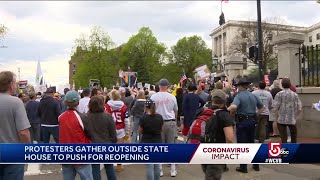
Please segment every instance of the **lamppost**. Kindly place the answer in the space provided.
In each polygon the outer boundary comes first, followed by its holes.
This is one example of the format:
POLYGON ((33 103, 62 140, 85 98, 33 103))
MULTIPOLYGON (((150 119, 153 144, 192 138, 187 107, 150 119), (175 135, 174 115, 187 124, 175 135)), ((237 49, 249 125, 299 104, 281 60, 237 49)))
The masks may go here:
POLYGON ((212 64, 214 68, 212 71, 213 71, 213 72, 218 70, 217 65, 218 67, 218 58, 216 54, 212 59, 212 64))
POLYGON ((263 79, 263 66, 262 61, 263 61, 262 57, 263 51, 262 32, 261 21, 261 0, 257 0, 257 17, 258 15, 257 22, 258 39, 258 57, 257 61, 258 59, 259 71, 259 80, 262 81, 263 79))

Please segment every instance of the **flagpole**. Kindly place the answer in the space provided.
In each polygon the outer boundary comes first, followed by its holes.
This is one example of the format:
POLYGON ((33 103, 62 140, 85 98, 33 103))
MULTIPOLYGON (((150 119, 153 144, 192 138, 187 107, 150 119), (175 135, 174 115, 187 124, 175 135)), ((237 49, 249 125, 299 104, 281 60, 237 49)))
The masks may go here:
POLYGON ((221 14, 222 12, 222 4, 223 0, 221 0, 221 14))

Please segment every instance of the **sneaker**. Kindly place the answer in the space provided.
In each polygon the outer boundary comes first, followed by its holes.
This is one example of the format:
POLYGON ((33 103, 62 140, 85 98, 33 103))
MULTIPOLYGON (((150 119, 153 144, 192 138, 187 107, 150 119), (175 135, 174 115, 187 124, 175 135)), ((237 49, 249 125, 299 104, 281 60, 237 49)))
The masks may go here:
POLYGON ((176 177, 177 173, 177 172, 178 171, 174 170, 172 171, 171 172, 171 177, 176 177))
POLYGON ((163 177, 164 173, 163 175, 163 170, 161 170, 160 173, 160 177, 163 177))
POLYGON ((243 169, 239 167, 237 167, 236 170, 238 172, 244 173, 248 173, 247 169, 243 169))
POLYGON ((256 171, 260 171, 260 167, 258 166, 253 166, 253 169, 256 171))

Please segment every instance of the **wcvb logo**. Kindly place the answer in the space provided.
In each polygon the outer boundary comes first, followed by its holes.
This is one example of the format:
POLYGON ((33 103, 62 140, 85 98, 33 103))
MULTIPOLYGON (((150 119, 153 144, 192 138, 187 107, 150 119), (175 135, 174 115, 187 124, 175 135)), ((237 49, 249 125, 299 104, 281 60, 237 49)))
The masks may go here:
POLYGON ((268 157, 275 157, 273 158, 277 157, 280 158, 281 156, 281 151, 282 147, 281 143, 268 143, 268 157))
POLYGON ((276 158, 287 157, 289 154, 289 150, 286 148, 282 148, 282 147, 281 143, 269 143, 268 146, 268 157, 271 158, 276 158))

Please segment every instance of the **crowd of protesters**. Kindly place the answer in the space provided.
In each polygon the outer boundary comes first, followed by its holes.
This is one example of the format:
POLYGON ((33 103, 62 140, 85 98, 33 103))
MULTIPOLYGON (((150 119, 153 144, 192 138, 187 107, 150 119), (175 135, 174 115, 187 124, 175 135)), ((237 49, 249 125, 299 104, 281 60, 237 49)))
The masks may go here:
MULTIPOLYGON (((271 136, 279 136, 284 144, 288 141, 288 131, 293 143, 297 143, 297 134, 296 121, 302 107, 301 102, 292 85, 289 78, 285 78, 274 81, 271 87, 267 87, 265 82, 260 82, 257 88, 247 81, 246 77, 238 77, 233 84, 226 81, 218 81, 210 85, 200 81, 196 84, 190 83, 182 88, 172 88, 167 79, 161 79, 157 85, 148 89, 143 89, 123 87, 117 87, 107 92, 103 92, 100 88, 84 89, 80 94, 67 88, 63 90, 65 95, 60 95, 50 88, 44 93, 19 94, 18 97, 14 97, 16 78, 12 72, 6 71, 0 73, 0 113, 1 117, 0 138, 0 143, 51 143, 51 137, 57 143, 177 143, 177 138, 180 132, 184 138, 184 142, 190 143, 193 123, 200 116, 216 116, 216 143, 254 143, 256 138, 261 144, 271 136), (174 97, 172 91, 176 92, 174 97)), ((62 165, 62 171, 63 179, 67 180, 72 179, 78 174, 82 180, 101 180, 100 165, 62 165)), ((1 175, 5 179, 23 179, 23 165, 1 165, 1 175)), ((206 180, 221 179, 222 173, 229 170, 226 165, 203 165, 202 168, 205 174, 206 180)), ((148 164, 146 168, 146 180, 157 180, 164 176, 162 164, 148 164)), ((105 164, 104 167, 108 180, 117 180, 116 172, 124 171, 123 165, 118 164, 115 170, 113 164, 105 164)), ((170 163, 170 177, 178 176, 177 166, 170 163)), ((236 170, 242 173, 248 173, 247 165, 240 165, 236 170)), ((260 171, 259 165, 254 165, 253 170, 260 171)))

